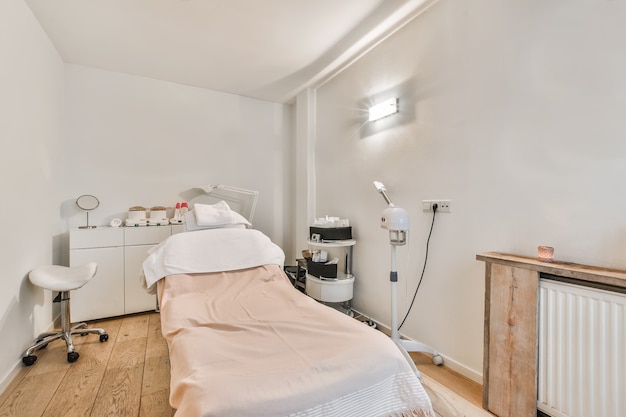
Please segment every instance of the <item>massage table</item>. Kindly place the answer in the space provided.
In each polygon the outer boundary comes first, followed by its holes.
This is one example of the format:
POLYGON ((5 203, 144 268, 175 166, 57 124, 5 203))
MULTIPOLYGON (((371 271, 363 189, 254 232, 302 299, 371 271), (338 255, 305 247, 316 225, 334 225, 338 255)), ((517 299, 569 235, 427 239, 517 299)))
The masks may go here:
POLYGON ((384 334, 330 307, 319 303, 295 289, 283 271, 284 252, 260 231, 246 228, 218 228, 180 233, 170 237, 153 249, 144 264, 145 286, 157 292, 161 315, 161 330, 168 344, 171 367, 170 402, 178 417, 234 416, 238 417, 281 416, 307 417, 320 416, 348 417, 401 416, 435 417, 430 401, 417 376, 396 345, 384 334))

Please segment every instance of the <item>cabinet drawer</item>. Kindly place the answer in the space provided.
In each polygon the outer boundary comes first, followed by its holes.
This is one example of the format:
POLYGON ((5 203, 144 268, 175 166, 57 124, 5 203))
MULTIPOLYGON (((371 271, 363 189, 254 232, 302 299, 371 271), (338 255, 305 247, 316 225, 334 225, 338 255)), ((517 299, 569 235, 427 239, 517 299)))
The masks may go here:
POLYGON ((70 249, 109 247, 122 246, 124 243, 124 237, 123 230, 119 228, 105 227, 100 228, 90 229, 78 229, 70 230, 70 249))
POLYGON ((128 227, 124 228, 124 241, 125 245, 132 245, 155 244, 159 243, 171 235, 171 226, 148 226, 146 227, 128 227))

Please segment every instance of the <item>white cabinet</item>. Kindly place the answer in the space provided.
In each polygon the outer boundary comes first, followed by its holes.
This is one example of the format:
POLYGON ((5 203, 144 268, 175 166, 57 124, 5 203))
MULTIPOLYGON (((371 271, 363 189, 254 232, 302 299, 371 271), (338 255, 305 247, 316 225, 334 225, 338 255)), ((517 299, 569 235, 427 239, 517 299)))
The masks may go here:
POLYGON ((77 265, 93 261, 98 262, 98 272, 85 286, 71 293, 71 318, 73 322, 90 320, 152 310, 156 309, 156 296, 146 292, 141 283, 142 265, 148 254, 148 250, 172 234, 184 230, 182 225, 170 226, 128 227, 115 228, 107 227, 91 229, 78 229, 70 231, 70 265, 77 265))

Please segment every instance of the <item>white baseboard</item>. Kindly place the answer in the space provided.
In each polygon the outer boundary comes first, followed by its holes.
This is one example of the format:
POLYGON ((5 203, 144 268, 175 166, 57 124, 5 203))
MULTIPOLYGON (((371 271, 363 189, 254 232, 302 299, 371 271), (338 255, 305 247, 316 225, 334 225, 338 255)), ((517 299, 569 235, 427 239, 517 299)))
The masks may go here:
POLYGON ((444 358, 444 365, 448 368, 460 374, 481 385, 483 385, 483 377, 482 373, 476 371, 463 365, 444 355, 441 356, 444 358))
POLYGON ((2 381, 0 381, 0 394, 4 393, 4 392, 17 375, 20 372, 23 365, 21 359, 20 360, 15 363, 15 364, 4 377, 2 381))
MULTIPOLYGON (((467 367, 439 352, 444 361, 443 365, 452 370, 483 386, 483 377, 482 373, 467 367)), ((373 320, 366 315, 356 310, 352 310, 356 313, 355 316, 359 315, 375 322, 378 328, 386 334, 389 335, 391 334, 391 330, 389 327, 382 325, 374 320, 373 320)), ((413 340, 405 336, 401 334, 402 338, 413 340)), ((415 342, 423 343, 417 340, 415 342)))

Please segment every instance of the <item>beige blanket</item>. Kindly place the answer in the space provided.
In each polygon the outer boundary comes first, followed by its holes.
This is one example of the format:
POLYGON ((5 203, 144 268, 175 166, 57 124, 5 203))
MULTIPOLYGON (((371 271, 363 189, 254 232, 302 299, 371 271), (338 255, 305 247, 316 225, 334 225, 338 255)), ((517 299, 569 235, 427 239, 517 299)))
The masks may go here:
POLYGON ((181 417, 212 416, 334 416, 338 417, 395 416, 435 417, 429 399, 419 381, 400 352, 387 336, 329 307, 320 304, 294 289, 278 265, 267 265, 238 271, 171 275, 158 282, 158 288, 161 310, 162 332, 168 343, 171 362, 171 404, 181 417))

